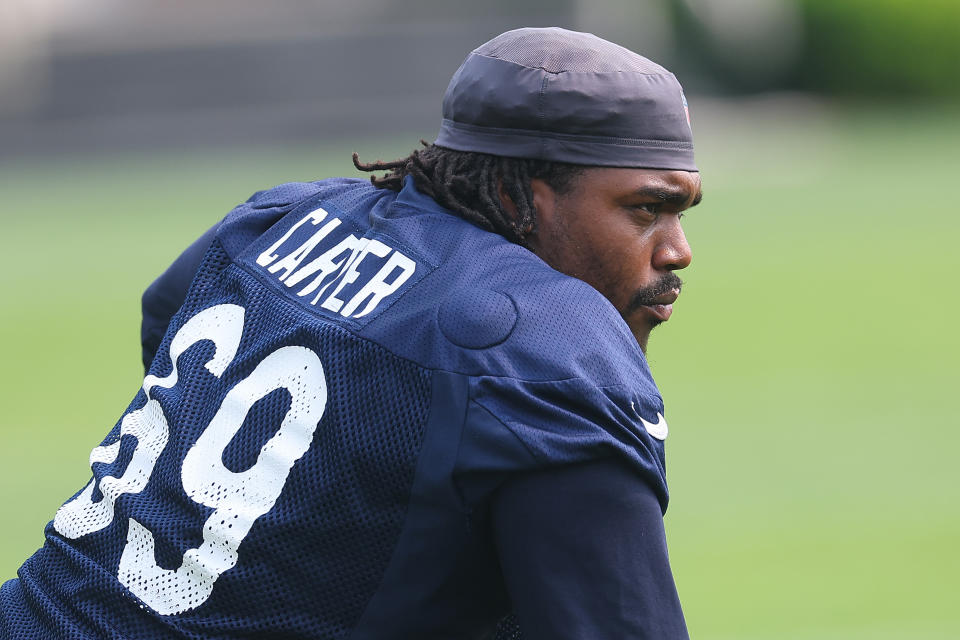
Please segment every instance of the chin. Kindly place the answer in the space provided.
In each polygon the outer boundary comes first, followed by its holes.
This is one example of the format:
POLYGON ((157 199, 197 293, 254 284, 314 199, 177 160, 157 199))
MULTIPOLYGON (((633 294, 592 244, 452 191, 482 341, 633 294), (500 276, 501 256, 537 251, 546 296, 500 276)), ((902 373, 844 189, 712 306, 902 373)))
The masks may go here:
POLYGON ((620 310, 621 315, 638 344, 643 353, 646 354, 648 341, 651 333, 657 326, 661 325, 664 321, 653 314, 645 311, 641 308, 627 311, 620 310))
POLYGON ((650 330, 648 329, 641 332, 632 332, 642 352, 646 355, 648 340, 649 340, 650 330))
POLYGON ((645 323, 641 326, 637 327, 631 327, 631 332, 634 336, 642 352, 645 354, 647 353, 647 348, 650 335, 654 328, 663 323, 661 322, 656 322, 654 323, 645 323))

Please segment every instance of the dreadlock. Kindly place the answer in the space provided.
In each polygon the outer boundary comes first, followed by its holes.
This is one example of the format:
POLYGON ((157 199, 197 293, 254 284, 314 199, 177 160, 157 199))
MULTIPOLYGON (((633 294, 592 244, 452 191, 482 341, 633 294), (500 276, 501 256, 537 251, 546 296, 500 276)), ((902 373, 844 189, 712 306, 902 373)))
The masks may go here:
POLYGON ((353 161, 356 168, 362 171, 387 171, 382 177, 370 176, 374 186, 399 192, 405 176, 412 176, 418 190, 434 199, 437 203, 477 226, 500 234, 513 242, 525 246, 527 237, 536 228, 536 214, 530 182, 532 178, 541 179, 560 194, 566 192, 584 167, 577 165, 538 160, 503 157, 480 153, 457 151, 423 142, 424 149, 415 150, 407 157, 388 162, 361 163, 357 153, 353 153, 353 161), (504 209, 499 193, 500 184, 517 209, 516 220, 504 209))

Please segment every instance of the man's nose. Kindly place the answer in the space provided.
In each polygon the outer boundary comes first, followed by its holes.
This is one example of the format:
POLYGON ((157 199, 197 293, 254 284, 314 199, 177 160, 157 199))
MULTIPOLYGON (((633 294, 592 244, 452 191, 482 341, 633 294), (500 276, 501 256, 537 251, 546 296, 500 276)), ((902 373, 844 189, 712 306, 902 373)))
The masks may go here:
POLYGON ((670 271, 684 269, 692 262, 692 251, 687 241, 680 222, 680 216, 674 215, 663 220, 664 227, 653 255, 653 265, 657 270, 670 271))

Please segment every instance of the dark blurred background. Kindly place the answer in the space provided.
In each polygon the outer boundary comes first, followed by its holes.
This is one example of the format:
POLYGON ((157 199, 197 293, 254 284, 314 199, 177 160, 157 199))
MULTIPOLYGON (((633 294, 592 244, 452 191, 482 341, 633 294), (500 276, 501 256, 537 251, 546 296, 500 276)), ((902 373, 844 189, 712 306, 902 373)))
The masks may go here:
POLYGON ((952 0, 629 0, 490 0, 480 3, 453 3, 440 0, 350 0, 284 0, 280 2, 204 0, 6 0, 0 10, 0 156, 71 151, 298 142, 407 130, 433 134, 438 123, 439 97, 466 51, 498 33, 520 25, 557 25, 596 33, 638 51, 675 71, 690 94, 730 96, 775 92, 798 92, 847 98, 879 98, 910 101, 960 96, 957 66, 960 55, 960 4, 952 0))

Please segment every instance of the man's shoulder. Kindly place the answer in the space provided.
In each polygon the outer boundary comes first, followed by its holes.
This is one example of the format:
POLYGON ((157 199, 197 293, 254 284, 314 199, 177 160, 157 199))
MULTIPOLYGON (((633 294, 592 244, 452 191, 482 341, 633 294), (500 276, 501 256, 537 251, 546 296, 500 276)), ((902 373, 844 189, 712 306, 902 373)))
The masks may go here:
POLYGON ((500 264, 496 274, 482 269, 476 290, 452 292, 438 310, 437 323, 445 341, 458 343, 470 359, 468 437, 460 463, 463 470, 486 467, 492 454, 502 468, 548 467, 589 462, 611 456, 624 460, 647 480, 665 509, 667 497, 663 460, 663 438, 654 431, 665 408, 640 347, 613 305, 589 284, 553 270, 533 256, 522 269, 500 264), (478 337, 490 333, 493 325, 506 337, 491 346, 477 345, 478 337))
POLYGON ((463 221, 445 223, 456 233, 440 231, 433 238, 447 238, 435 269, 397 303, 395 313, 372 325, 368 334, 428 366, 476 376, 499 376, 534 381, 582 378, 598 386, 614 385, 649 375, 644 357, 629 329, 610 302, 587 283, 554 270, 532 252, 463 221))
POLYGON ((236 255, 252 241, 262 235, 272 226, 292 211, 319 201, 342 201, 350 203, 368 198, 376 191, 368 181, 348 178, 330 178, 311 182, 289 182, 256 192, 244 202, 233 208, 219 225, 217 235, 230 255, 236 255))
POLYGON ((238 212, 244 209, 263 209, 299 203, 308 198, 315 196, 320 196, 326 198, 334 197, 357 190, 369 190, 373 189, 369 181, 353 178, 335 177, 310 182, 295 181, 282 183, 269 188, 257 191, 242 205, 236 208, 238 212))
MULTIPOLYGON (((587 283, 556 271, 530 251, 463 220, 408 187, 402 194, 373 187, 367 180, 336 178, 313 182, 290 182, 259 192, 229 213, 218 235, 229 253, 235 256, 249 246, 275 242, 274 234, 286 239, 284 248, 306 247, 315 227, 303 224, 289 239, 285 234, 319 206, 342 219, 357 237, 371 236, 415 262, 414 277, 381 304, 376 314, 366 314, 355 330, 395 352, 429 367, 474 375, 502 376, 534 381, 582 378, 602 387, 650 377, 644 357, 627 326, 611 303, 587 283), (289 214, 289 224, 266 235, 267 230, 289 214), (392 312, 380 315, 379 310, 390 307, 392 312)), ((297 259, 304 265, 336 238, 331 237, 297 259)), ((358 272, 380 266, 381 261, 368 256, 359 262, 358 272)), ((300 280, 293 276, 283 281, 287 289, 300 280)))
POLYGON ((502 342, 504 352, 513 362, 509 373, 515 377, 531 380, 546 380, 578 377, 592 380, 599 384, 617 384, 624 370, 642 364, 643 356, 624 322, 611 303, 596 290, 582 281, 553 270, 530 253, 525 260, 509 261, 476 273, 476 288, 451 293, 441 307, 438 316, 440 328, 448 339, 459 342, 480 332, 482 327, 497 322, 505 326, 508 318, 513 321, 512 329, 502 342))

